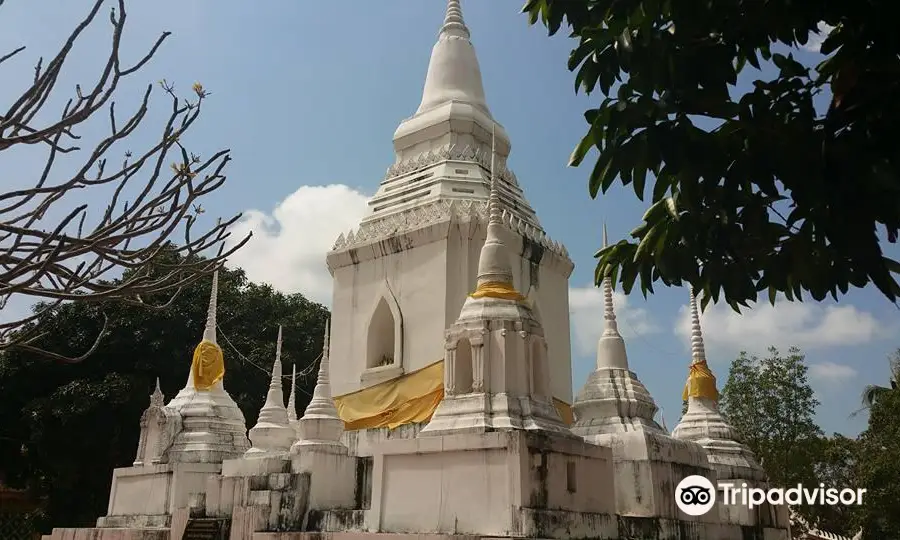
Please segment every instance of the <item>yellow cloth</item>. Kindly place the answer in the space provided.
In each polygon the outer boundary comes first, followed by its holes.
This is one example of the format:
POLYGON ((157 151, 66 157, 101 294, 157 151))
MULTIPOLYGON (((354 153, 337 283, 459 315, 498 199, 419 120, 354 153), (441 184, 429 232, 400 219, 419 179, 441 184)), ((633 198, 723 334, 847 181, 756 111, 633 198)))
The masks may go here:
POLYGON ((707 365, 706 361, 701 361, 690 366, 689 376, 683 392, 683 400, 687 401, 689 397, 699 397, 714 400, 718 400, 718 392, 716 386, 716 378, 707 365))
POLYGON ((567 426, 571 426, 575 422, 573 411, 571 405, 563 401, 553 397, 553 402, 556 409, 559 415, 563 421, 567 426))
POLYGON ((487 282, 478 286, 475 291, 470 296, 473 298, 480 298, 485 297, 505 299, 519 301, 525 300, 525 297, 517 291, 510 283, 502 282, 487 282))
POLYGON ((207 340, 203 340, 196 347, 193 355, 192 368, 192 373, 195 390, 208 390, 218 382, 223 379, 225 371, 223 352, 219 346, 207 340))
POLYGON ((346 430, 354 430, 386 427, 393 429, 403 424, 428 422, 444 395, 443 370, 443 361, 439 361, 414 372, 355 392, 335 397, 334 401, 340 417, 344 421, 346 430))
MULTIPOLYGON (((402 425, 428 422, 444 396, 444 361, 442 360, 421 369, 352 393, 334 397, 334 401, 340 417, 345 422, 345 429, 352 430, 383 428, 394 429, 402 425)), ((568 426, 574 422, 571 406, 563 401, 554 398, 554 404, 560 416, 568 426)))

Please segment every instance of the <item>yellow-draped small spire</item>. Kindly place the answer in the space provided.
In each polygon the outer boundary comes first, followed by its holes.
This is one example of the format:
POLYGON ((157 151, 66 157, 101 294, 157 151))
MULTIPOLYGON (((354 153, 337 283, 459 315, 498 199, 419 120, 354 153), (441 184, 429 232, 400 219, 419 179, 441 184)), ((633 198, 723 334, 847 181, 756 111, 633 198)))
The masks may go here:
POLYGON ((489 297, 520 301, 524 301, 525 297, 514 288, 511 267, 508 253, 502 239, 502 216, 496 174, 496 124, 492 129, 492 146, 490 180, 490 192, 488 206, 488 213, 489 217, 485 243, 480 253, 476 289, 471 296, 475 298, 489 297))
POLYGON ((693 288, 690 288, 691 340, 692 359, 688 379, 683 392, 683 400, 687 401, 690 397, 709 399, 717 402, 719 396, 716 384, 716 379, 707 364, 698 308, 695 294, 693 288))
POLYGON ((223 351, 217 344, 216 321, 218 286, 218 269, 213 274, 211 291, 206 324, 201 342, 197 346, 194 351, 191 369, 194 388, 199 391, 205 391, 209 390, 224 378, 225 371, 223 351))

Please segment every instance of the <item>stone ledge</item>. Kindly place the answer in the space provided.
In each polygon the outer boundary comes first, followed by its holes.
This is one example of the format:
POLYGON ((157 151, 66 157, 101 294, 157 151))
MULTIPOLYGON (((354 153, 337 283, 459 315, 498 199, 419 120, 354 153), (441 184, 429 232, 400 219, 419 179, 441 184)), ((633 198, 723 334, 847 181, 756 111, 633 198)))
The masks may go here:
POLYGON ((169 528, 171 525, 171 515, 161 514, 163 515, 111 515, 98 518, 97 523, 97 528, 110 529, 158 529, 169 528))
POLYGON ((253 534, 252 540, 486 540, 500 537, 489 537, 473 535, 427 534, 377 533, 363 532, 259 532, 253 534))
POLYGON ((169 529, 125 528, 54 528, 51 534, 42 536, 42 540, 171 540, 171 533, 169 529))
POLYGON ((396 378, 404 374, 403 366, 395 364, 370 368, 364 370, 360 376, 360 382, 365 386, 375 385, 375 384, 396 378))

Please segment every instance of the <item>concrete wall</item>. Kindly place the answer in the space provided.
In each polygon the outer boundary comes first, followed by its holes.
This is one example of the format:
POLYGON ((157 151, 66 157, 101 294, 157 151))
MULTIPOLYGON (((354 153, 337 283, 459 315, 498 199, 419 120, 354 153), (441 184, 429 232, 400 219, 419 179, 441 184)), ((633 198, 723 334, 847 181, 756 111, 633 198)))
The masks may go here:
MULTIPOLYGON (((388 441, 376 448, 372 505, 366 524, 368 530, 391 533, 423 533, 478 534, 488 536, 526 535, 534 532, 537 524, 543 531, 552 531, 551 522, 571 524, 573 531, 588 531, 600 518, 605 532, 594 537, 605 538, 615 529, 615 507, 611 451, 576 439, 570 440, 531 435, 520 432, 493 432, 485 434, 471 434, 388 441)), ((552 534, 565 535, 561 528, 552 534)))

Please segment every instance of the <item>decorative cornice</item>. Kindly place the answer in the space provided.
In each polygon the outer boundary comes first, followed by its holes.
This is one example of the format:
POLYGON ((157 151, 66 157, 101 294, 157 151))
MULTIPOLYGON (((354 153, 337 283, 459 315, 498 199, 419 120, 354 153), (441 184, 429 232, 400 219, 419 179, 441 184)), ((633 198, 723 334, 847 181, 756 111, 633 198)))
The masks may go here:
MULTIPOLYGON (((382 219, 364 223, 356 231, 350 230, 347 235, 340 234, 331 251, 341 251, 395 236, 431 225, 452 220, 462 222, 475 220, 486 224, 489 218, 487 201, 462 199, 446 200, 437 201, 390 215, 382 219)), ((564 261, 571 263, 568 251, 563 244, 553 240, 541 229, 525 221, 505 208, 501 214, 502 225, 507 229, 541 246, 548 251, 554 253, 564 261)))
MULTIPOLYGON (((476 163, 486 168, 490 168, 490 150, 481 145, 475 146, 470 145, 462 146, 454 144, 448 144, 392 165, 388 169, 383 180, 389 180, 407 174, 413 173, 443 161, 451 160, 476 163)), ((505 166, 499 166, 496 177, 515 186, 519 185, 516 175, 505 166)))

